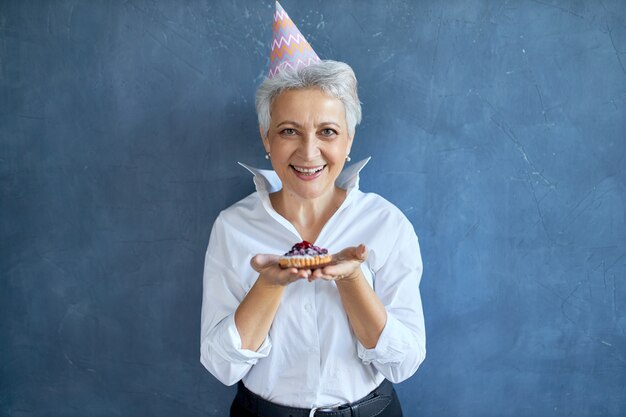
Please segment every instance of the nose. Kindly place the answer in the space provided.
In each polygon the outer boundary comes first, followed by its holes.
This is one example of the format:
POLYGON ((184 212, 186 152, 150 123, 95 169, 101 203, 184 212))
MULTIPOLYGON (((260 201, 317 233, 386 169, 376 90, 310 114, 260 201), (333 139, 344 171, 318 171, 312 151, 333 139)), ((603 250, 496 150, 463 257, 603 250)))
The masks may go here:
POLYGON ((303 138, 300 148, 300 152, 302 157, 307 161, 311 161, 318 157, 319 153, 318 140, 314 132, 312 133, 307 133, 303 138))

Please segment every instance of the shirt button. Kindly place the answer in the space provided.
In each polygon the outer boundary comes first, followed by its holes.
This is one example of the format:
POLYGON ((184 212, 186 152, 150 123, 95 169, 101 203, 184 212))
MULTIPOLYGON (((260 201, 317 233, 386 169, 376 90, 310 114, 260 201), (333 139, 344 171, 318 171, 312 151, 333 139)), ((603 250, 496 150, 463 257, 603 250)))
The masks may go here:
POLYGON ((308 312, 311 312, 312 310, 312 305, 309 303, 308 303, 304 305, 304 309, 308 312))

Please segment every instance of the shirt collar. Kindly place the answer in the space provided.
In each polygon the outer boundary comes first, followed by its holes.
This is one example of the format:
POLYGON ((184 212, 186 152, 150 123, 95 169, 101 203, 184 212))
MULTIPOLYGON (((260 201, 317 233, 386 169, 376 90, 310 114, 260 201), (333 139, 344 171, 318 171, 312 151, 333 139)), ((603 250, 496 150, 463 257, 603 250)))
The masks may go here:
MULTIPOLYGON (((274 170, 270 170, 260 169, 238 162, 243 167, 250 171, 254 176, 253 180, 255 184, 257 192, 266 195, 278 191, 282 188, 282 184, 278 176, 274 170)), ((341 172, 335 182, 336 186, 345 190, 349 193, 354 189, 359 189, 359 173, 372 157, 368 157, 345 168, 341 172)))

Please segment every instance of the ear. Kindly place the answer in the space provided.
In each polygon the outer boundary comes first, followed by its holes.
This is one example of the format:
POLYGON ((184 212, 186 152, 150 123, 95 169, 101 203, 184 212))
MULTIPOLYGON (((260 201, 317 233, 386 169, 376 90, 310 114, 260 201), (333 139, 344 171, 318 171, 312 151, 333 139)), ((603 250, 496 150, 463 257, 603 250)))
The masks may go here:
POLYGON ((268 152, 269 154, 270 150, 269 141, 267 136, 263 130, 263 129, 260 125, 259 128, 259 132, 262 139, 263 145, 267 154, 268 152))

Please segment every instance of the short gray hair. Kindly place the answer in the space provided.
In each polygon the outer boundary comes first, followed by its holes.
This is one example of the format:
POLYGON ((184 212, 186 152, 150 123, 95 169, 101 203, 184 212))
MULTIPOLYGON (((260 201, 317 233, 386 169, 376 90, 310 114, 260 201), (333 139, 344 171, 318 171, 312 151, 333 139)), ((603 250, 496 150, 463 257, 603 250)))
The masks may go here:
POLYGON ((259 124, 263 132, 267 135, 271 118, 270 111, 273 100, 286 90, 313 88, 318 88, 327 95, 337 98, 343 103, 350 137, 354 138, 355 126, 361 122, 361 104, 358 97, 356 76, 350 66, 342 62, 327 60, 294 70, 281 71, 273 78, 266 78, 257 91, 255 103, 259 124))

